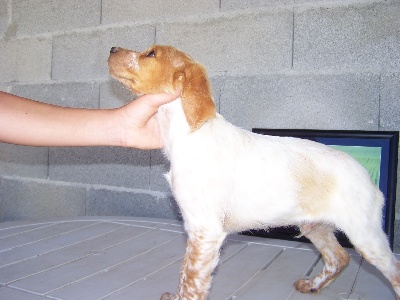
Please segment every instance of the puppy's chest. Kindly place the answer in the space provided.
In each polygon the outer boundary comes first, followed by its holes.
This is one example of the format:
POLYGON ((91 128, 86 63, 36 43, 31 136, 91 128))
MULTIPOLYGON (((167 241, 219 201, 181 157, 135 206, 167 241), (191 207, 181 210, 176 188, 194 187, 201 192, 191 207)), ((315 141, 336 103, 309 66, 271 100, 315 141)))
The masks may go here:
POLYGON ((180 181, 191 181, 196 180, 198 183, 206 181, 209 183, 208 177, 219 182, 234 179, 234 174, 243 174, 243 172, 238 172, 246 163, 247 156, 244 149, 251 148, 249 144, 250 138, 227 122, 220 116, 207 121, 198 130, 192 131, 181 108, 180 103, 174 102, 160 108, 158 115, 160 130, 164 145, 164 151, 171 164, 171 169, 170 173, 172 177, 180 176, 180 181))
POLYGON ((164 146, 164 151, 168 154, 168 158, 170 159, 173 146, 179 142, 184 146, 184 141, 187 137, 190 132, 190 128, 188 124, 185 116, 181 107, 181 102, 179 99, 171 103, 161 106, 158 111, 157 115, 159 126, 160 133, 164 146))

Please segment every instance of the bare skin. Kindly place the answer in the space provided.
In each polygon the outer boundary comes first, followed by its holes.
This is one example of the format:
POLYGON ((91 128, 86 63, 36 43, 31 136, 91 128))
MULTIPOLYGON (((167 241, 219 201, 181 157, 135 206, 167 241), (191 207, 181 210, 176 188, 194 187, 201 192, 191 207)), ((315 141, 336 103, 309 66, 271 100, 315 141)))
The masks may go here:
POLYGON ((157 149, 163 146, 159 133, 156 115, 159 106, 176 99, 178 95, 161 94, 155 95, 144 95, 122 107, 114 109, 85 109, 62 107, 43 103, 2 92, 0 92, 0 142, 34 146, 115 146, 132 147, 142 149, 157 149))

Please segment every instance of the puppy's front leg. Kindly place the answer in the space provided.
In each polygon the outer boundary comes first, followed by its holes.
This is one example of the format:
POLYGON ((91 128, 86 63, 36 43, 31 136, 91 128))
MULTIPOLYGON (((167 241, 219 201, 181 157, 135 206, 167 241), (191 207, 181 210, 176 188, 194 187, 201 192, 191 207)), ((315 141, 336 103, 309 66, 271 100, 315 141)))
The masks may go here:
POLYGON ((180 273, 180 281, 177 294, 173 296, 168 293, 164 294, 161 299, 185 300, 206 299, 211 281, 211 274, 218 262, 220 248, 226 235, 222 230, 217 232, 217 231, 205 229, 202 229, 188 232, 188 237, 186 251, 180 273))

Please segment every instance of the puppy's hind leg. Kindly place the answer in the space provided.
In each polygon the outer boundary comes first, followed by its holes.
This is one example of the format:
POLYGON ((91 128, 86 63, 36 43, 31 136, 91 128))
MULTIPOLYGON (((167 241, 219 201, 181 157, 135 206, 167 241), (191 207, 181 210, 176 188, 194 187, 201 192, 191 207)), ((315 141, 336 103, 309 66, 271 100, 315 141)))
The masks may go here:
POLYGON ((348 237, 354 246, 366 260, 380 270, 383 274, 390 282, 397 296, 397 299, 400 299, 400 264, 392 253, 386 236, 380 226, 380 222, 375 224, 369 220, 366 219, 365 226, 358 228, 352 228, 345 231, 348 237))
POLYGON ((323 259, 325 264, 323 269, 314 279, 300 279, 295 284, 295 288, 301 292, 306 293, 314 292, 318 293, 323 288, 331 283, 349 263, 349 255, 339 244, 333 232, 333 228, 327 225, 319 224, 309 224, 300 226, 301 233, 310 240, 321 253, 323 259))

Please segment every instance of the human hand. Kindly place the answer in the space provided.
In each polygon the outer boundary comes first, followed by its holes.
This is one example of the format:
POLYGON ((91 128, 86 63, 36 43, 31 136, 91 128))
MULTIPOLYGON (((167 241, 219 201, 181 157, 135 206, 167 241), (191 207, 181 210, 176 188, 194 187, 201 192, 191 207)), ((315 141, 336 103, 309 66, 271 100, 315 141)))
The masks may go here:
POLYGON ((6 93, 0 92, 0 142, 34 146, 118 146, 133 147, 143 149, 154 149, 163 147, 160 135, 156 114, 159 106, 175 100, 179 95, 160 94, 156 95, 145 95, 120 108, 112 109, 85 109, 62 107, 38 102, 6 93))
POLYGON ((156 115, 158 108, 162 105, 172 101, 180 96, 177 94, 158 94, 156 95, 144 95, 124 106, 116 110, 117 114, 117 117, 121 131, 121 145, 128 147, 132 147, 142 149, 160 149, 163 145, 159 131, 159 127, 156 115))

